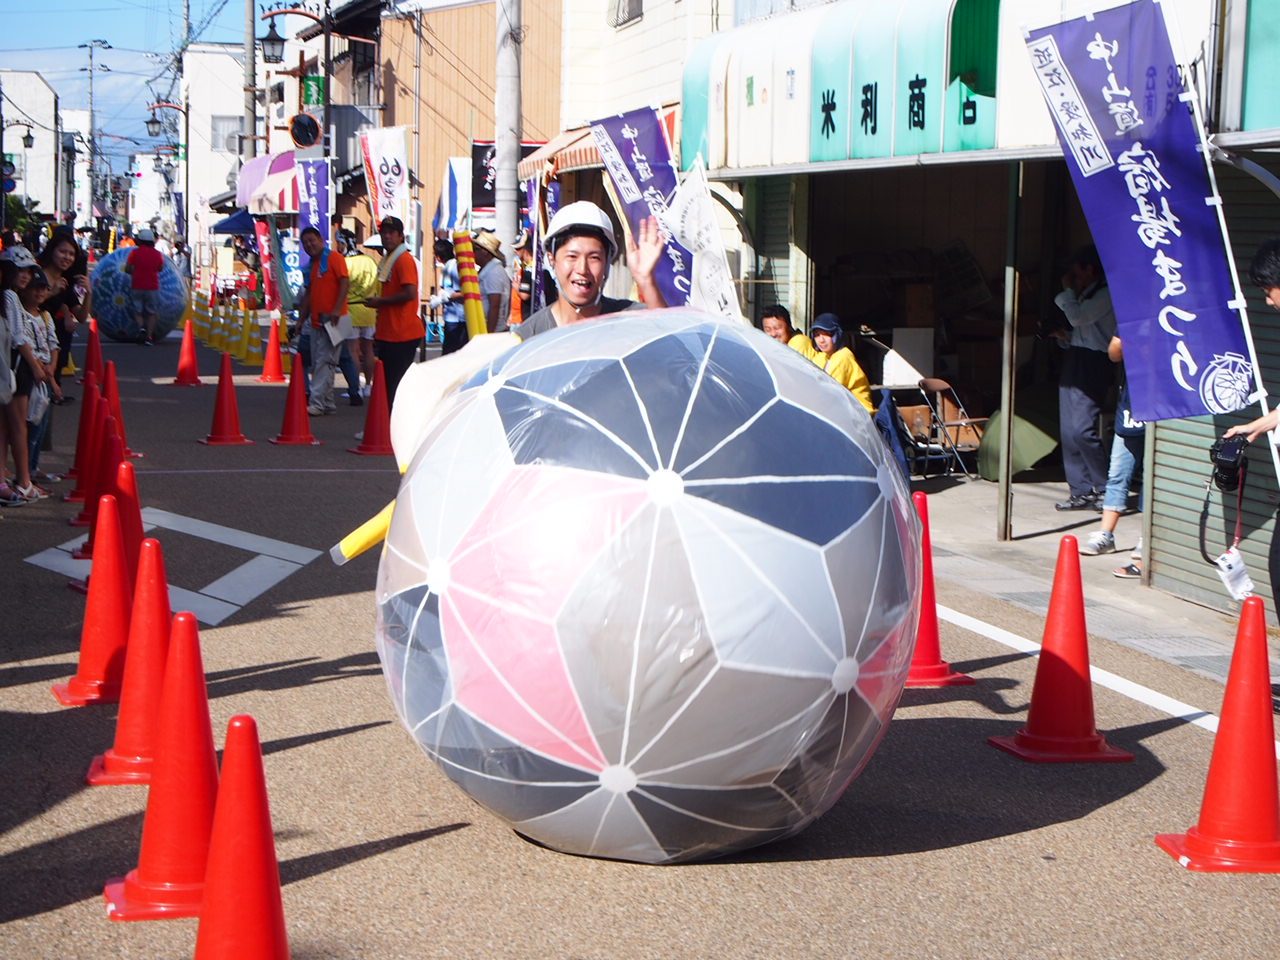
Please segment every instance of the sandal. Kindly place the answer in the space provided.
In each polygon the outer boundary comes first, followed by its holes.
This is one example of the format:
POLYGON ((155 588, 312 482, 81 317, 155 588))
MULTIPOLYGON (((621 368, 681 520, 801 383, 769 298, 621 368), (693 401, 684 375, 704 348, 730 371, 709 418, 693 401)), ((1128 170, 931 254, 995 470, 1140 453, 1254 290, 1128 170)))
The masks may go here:
POLYGON ((49 474, 42 471, 37 471, 33 476, 33 480, 42 483, 60 483, 64 478, 62 475, 54 474, 49 474))
POLYGON ((1126 565, 1113 571, 1113 575, 1118 578, 1127 579, 1139 579, 1143 575, 1139 564, 1135 562, 1126 565))
POLYGON ((26 502, 32 502, 49 498, 49 493, 40 488, 34 482, 25 487, 16 487, 16 493, 26 502))
POLYGON ((8 482, 0 481, 0 506, 22 506, 27 502, 8 482))

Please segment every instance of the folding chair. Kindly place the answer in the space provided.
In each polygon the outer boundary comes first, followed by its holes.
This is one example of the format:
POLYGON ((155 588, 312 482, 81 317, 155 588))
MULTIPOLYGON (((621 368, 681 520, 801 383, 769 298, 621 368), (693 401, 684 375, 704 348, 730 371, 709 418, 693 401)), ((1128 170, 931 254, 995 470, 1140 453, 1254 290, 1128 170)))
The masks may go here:
POLYGON ((875 420, 891 449, 895 447, 890 437, 890 430, 896 437, 903 455, 908 476, 918 475, 925 479, 929 476, 931 464, 949 465, 952 453, 942 445, 930 442, 928 438, 913 434, 904 421, 890 390, 883 388, 880 392, 881 400, 875 420))
POLYGON ((976 456, 988 418, 973 418, 969 416, 953 387, 947 381, 937 378, 922 378, 919 382, 919 389, 930 411, 930 424, 928 441, 944 449, 948 455, 947 473, 951 472, 953 465, 958 466, 970 480, 978 475, 965 461, 965 455, 976 456))

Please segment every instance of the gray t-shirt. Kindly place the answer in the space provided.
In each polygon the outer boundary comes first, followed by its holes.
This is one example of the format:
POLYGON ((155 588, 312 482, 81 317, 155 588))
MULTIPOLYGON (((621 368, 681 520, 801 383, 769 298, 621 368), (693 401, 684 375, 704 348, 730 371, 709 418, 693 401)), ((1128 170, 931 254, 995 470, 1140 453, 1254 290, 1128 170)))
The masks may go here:
MULTIPOLYGON (((513 330, 524 342, 531 337, 557 328, 557 322, 551 307, 547 306, 526 318, 523 323, 513 330)), ((616 299, 604 297, 600 302, 602 315, 632 310, 645 309, 645 304, 625 299, 616 299)))

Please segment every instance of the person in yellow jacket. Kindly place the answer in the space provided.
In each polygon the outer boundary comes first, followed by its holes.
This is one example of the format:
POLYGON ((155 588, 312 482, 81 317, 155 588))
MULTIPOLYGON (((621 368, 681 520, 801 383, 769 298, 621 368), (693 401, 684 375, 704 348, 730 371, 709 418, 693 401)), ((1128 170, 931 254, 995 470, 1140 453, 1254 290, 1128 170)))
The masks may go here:
POLYGON ((375 373, 376 361, 374 354, 374 331, 376 323, 376 310, 365 303, 367 298, 380 292, 377 278, 378 264, 374 259, 362 251, 354 233, 346 229, 338 231, 337 246, 345 258, 349 276, 348 303, 353 326, 353 337, 349 343, 358 372, 364 374, 365 384, 362 392, 367 395, 375 373))
POLYGON ((776 304, 768 307, 763 311, 761 321, 763 332, 774 339, 790 347, 810 359, 815 359, 817 351, 811 339, 793 328, 789 312, 784 306, 776 304))
POLYGON ((875 413, 871 396, 869 380, 849 348, 841 345, 843 338, 843 330, 839 317, 832 313, 822 313, 814 321, 811 328, 811 336, 817 351, 811 359, 840 383, 851 391, 868 412, 875 413))

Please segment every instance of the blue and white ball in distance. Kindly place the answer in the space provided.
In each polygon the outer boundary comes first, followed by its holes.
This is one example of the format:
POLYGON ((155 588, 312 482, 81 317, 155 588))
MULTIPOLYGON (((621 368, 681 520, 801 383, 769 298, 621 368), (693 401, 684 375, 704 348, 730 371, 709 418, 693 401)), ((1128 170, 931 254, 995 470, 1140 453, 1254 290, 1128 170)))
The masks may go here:
POLYGON ((379 570, 377 645, 395 708, 420 745, 462 789, 521 833, 557 851, 650 863, 666 863, 718 856, 796 833, 831 807, 866 764, 893 714, 909 669, 917 624, 921 572, 919 523, 904 481, 865 411, 849 392, 807 359, 753 329, 686 309, 622 314, 542 334, 508 351, 450 397, 404 474, 379 570))
MULTIPOLYGON (((130 275, 122 270, 133 247, 116 249, 98 262, 91 276, 93 299, 93 314, 97 321, 100 334, 118 341, 130 341, 135 338, 139 328, 134 316, 130 275)), ((188 304, 188 291, 185 281, 169 258, 165 257, 159 280, 155 334, 157 338, 162 338, 172 331, 183 316, 188 304)))

